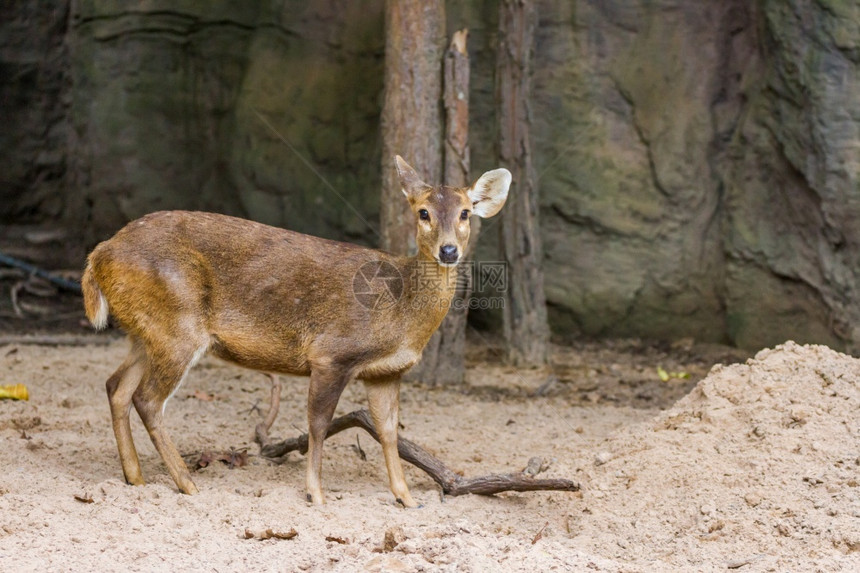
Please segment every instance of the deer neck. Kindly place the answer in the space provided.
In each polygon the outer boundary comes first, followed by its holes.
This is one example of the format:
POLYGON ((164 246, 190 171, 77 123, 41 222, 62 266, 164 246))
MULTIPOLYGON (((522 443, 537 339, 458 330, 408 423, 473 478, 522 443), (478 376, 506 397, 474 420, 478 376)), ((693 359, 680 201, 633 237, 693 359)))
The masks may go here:
POLYGON ((424 338, 425 330, 427 339, 438 328, 448 311, 456 291, 458 272, 457 266, 442 266, 433 258, 419 254, 407 259, 403 267, 404 293, 409 314, 414 318, 416 330, 422 332, 420 338, 424 338))
POLYGON ((458 266, 443 266, 434 258, 420 253, 409 259, 407 276, 410 282, 409 287, 412 291, 413 296, 428 296, 441 297, 449 299, 454 295, 456 289, 458 273, 458 266))

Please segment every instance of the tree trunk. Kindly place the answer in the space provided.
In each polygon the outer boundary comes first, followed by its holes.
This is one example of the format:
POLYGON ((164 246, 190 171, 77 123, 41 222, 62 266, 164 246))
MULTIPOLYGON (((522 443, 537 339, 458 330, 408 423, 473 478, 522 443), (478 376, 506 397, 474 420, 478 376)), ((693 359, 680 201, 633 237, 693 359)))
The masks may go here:
MULTIPOLYGON (((466 48, 468 31, 464 29, 454 33, 444 58, 444 105, 445 109, 444 184, 455 187, 466 187, 469 183, 470 156, 468 143, 469 101, 469 60, 466 48)), ((421 380, 434 385, 463 383, 465 376, 465 356, 466 328, 468 309, 467 303, 471 295, 470 277, 472 273, 471 265, 464 261, 458 270, 464 280, 460 281, 452 306, 439 329, 432 337, 424 351, 420 362, 410 373, 409 378, 421 380)), ((469 257, 480 230, 480 219, 474 216, 471 221, 471 233, 469 247, 463 258, 469 257)))
POLYGON ((383 143, 382 166, 381 227, 381 247, 387 251, 399 254, 413 254, 416 250, 414 217, 402 193, 394 162, 394 155, 399 154, 414 168, 425 181, 436 183, 442 179, 441 64, 445 38, 445 12, 443 0, 386 0, 385 88, 381 121, 383 143))
POLYGON ((496 84, 498 109, 500 160, 513 174, 513 183, 507 204, 502 211, 501 232, 501 247, 508 274, 504 310, 504 333, 511 363, 525 366, 540 366, 546 364, 549 338, 542 271, 542 251, 538 220, 537 181, 533 170, 530 143, 530 122, 529 111, 531 62, 533 53, 534 35, 537 19, 536 10, 531 0, 502 0, 500 10, 496 84))

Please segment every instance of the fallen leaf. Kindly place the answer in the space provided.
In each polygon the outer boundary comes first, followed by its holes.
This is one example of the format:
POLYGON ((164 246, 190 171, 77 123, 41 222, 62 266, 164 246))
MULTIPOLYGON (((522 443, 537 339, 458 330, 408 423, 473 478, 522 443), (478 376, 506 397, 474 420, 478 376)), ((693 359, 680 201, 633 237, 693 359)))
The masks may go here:
POLYGON ((657 372, 659 377, 663 382, 667 382, 672 379, 690 379, 690 375, 687 371, 671 372, 667 371, 660 366, 657 366, 657 372))
POLYGON ((298 536, 298 532, 293 528, 286 532, 276 531, 270 528, 260 533, 256 534, 249 529, 246 528, 244 534, 244 539, 251 539, 266 540, 270 539, 289 540, 298 536))
POLYGON ((536 544, 542 537, 544 531, 548 525, 547 521, 544 526, 540 529, 534 537, 532 541, 532 545, 536 544))
POLYGON ((86 503, 89 504, 94 503, 94 501, 90 495, 88 494, 87 494, 83 496, 78 495, 74 495, 74 499, 82 503, 86 503))
POLYGON ((271 529, 267 529, 264 534, 264 537, 260 537, 263 539, 268 539, 270 538, 288 540, 297 537, 298 533, 293 527, 288 532, 282 532, 274 531, 271 529))
POLYGON ((230 469, 247 465, 248 461, 247 449, 239 450, 232 449, 228 452, 224 453, 214 453, 209 451, 205 451, 201 453, 199 458, 194 465, 194 472, 205 468, 217 461, 227 464, 230 469))
POLYGON ((197 471, 206 467, 210 465, 214 460, 215 462, 215 457, 213 453, 208 451, 202 453, 197 461, 194 466, 194 471, 197 471))
POLYGON ((229 468, 233 469, 237 467, 244 467, 248 462, 247 450, 232 450, 221 458, 220 461, 227 463, 229 468))
POLYGON ((29 400, 29 393, 26 385, 18 383, 20 384, 17 384, 0 385, 0 399, 21 400, 25 401, 29 400))

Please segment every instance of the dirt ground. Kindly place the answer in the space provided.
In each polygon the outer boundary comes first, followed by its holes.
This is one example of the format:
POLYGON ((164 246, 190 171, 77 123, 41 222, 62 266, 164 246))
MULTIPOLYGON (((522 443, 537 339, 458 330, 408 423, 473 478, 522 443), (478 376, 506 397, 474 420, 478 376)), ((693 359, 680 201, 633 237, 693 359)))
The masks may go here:
MULTIPOLYGON (((133 416, 133 429, 148 486, 125 486, 110 425, 103 383, 124 356, 127 344, 113 333, 84 346, 45 346, 22 343, 19 337, 0 337, 0 384, 25 383, 31 392, 29 402, 0 400, 0 570, 261 571, 860 571, 860 361, 823 347, 802 347, 789 343, 748 360, 740 351, 684 341, 662 347, 631 340, 554 347, 552 372, 518 370, 500 365, 494 346, 473 340, 467 386, 445 390, 410 383, 403 387, 402 432, 469 476, 521 470, 534 455, 550 462, 542 477, 565 477, 581 482, 580 493, 544 492, 442 498, 436 485, 417 469, 407 466, 407 480, 423 509, 402 510, 389 492, 380 447, 359 429, 343 432, 326 443, 324 465, 325 507, 311 506, 304 501, 304 458, 293 452, 282 465, 259 457, 251 435, 269 396, 267 378, 206 357, 166 407, 167 424, 177 445, 192 465, 202 453, 248 449, 248 465, 232 469, 219 461, 194 473, 200 495, 179 495, 139 421, 133 416), (298 534, 291 539, 259 539, 267 531, 298 534), (669 373, 691 375, 662 381, 657 366, 669 373)), ((285 379, 281 410, 271 434, 292 437, 305 429, 305 379, 285 379)), ((343 394, 338 414, 365 406, 362 386, 356 383, 343 394)), ((80 344, 78 332, 63 337, 80 344)))
MULTIPOLYGON (((20 288, 16 309, 9 298, 0 299, 0 384, 26 383, 32 397, 26 402, 0 400, 0 571, 46 570, 477 571, 852 571, 860 569, 860 388, 860 361, 823 347, 801 347, 790 343, 752 357, 739 350, 685 340, 661 345, 634 340, 586 342, 554 347, 551 370, 519 370, 502 365, 499 348, 479 335, 471 337, 467 385, 446 390, 409 382, 402 390, 402 432, 468 476, 520 471, 533 456, 550 465, 540 477, 564 477, 581 483, 580 493, 541 492, 443 498, 432 479, 409 465, 406 476, 423 509, 402 510, 390 495, 380 447, 361 430, 350 430, 327 441, 323 468, 328 505, 314 508, 304 501, 304 457, 292 452, 281 464, 259 457, 252 431, 268 401, 269 383, 265 376, 206 358, 194 369, 167 408, 167 425, 191 467, 206 453, 248 452, 247 464, 234 468, 217 461, 194 473, 200 495, 179 495, 139 421, 133 414, 135 436, 148 486, 132 488, 122 482, 103 383, 125 355, 126 345, 117 331, 95 336, 83 319, 76 295, 20 288), (295 537, 262 539, 268 532, 295 537)), ((271 435, 290 438, 304 431, 306 379, 285 377, 281 409, 271 435)), ((358 383, 344 392, 338 415, 364 406, 363 388, 358 383)))

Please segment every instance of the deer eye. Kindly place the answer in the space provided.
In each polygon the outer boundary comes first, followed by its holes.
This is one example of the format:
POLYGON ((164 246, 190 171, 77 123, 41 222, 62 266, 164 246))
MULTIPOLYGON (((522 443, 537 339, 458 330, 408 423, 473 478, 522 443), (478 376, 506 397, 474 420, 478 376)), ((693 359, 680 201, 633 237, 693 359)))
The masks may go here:
POLYGON ((430 216, 429 212, 425 209, 420 209, 419 212, 419 218, 422 220, 428 221, 430 220, 430 216))
POLYGON ((460 219, 462 220, 466 220, 468 219, 470 214, 469 210, 464 209, 461 213, 460 215, 460 219))

